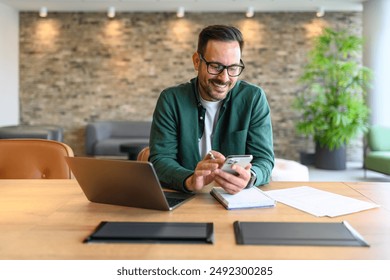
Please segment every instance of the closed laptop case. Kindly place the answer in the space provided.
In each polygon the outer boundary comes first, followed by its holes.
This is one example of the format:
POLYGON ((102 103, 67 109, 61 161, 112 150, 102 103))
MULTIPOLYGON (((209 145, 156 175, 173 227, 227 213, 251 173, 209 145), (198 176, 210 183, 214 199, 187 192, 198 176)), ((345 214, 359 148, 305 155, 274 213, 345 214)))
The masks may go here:
POLYGON ((354 229, 345 221, 341 223, 318 223, 296 222, 242 222, 236 221, 234 224, 235 235, 237 244, 248 245, 297 245, 320 246, 369 246, 358 232, 354 229))
POLYGON ((155 222, 114 222, 102 221, 92 234, 86 238, 84 242, 117 243, 191 243, 198 244, 207 243, 212 244, 214 240, 214 236, 213 223, 207 223, 155 222))

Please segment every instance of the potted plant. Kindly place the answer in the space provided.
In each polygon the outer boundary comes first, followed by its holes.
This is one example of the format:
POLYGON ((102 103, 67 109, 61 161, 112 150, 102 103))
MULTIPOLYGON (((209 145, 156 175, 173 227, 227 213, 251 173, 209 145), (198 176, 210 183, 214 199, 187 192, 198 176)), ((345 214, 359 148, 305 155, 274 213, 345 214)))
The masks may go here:
POLYGON ((299 80, 304 86, 295 99, 294 107, 301 114, 296 124, 297 132, 314 140, 316 146, 315 159, 315 167, 320 168, 337 170, 346 168, 346 145, 354 138, 368 129, 369 110, 365 100, 366 92, 372 76, 371 70, 361 65, 358 58, 362 48, 362 39, 343 30, 337 31, 326 27, 321 35, 315 38, 314 45, 308 56, 309 59, 299 80))

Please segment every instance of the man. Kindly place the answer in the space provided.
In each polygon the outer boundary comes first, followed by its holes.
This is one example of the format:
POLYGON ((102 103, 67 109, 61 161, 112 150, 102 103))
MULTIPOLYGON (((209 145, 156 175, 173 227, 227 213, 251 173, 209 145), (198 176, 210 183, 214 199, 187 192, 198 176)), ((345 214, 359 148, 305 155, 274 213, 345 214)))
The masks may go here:
POLYGON ((186 192, 197 192, 213 181, 230 193, 234 194, 251 185, 262 185, 268 183, 274 163, 274 157, 270 109, 264 92, 261 88, 237 79, 245 67, 241 57, 244 42, 241 32, 235 27, 220 25, 215 25, 204 28, 199 35, 198 48, 192 57, 194 68, 198 72, 198 76, 187 83, 166 89, 161 93, 154 112, 150 140, 150 159, 163 186, 186 192), (227 155, 253 154, 253 162, 244 168, 235 163, 232 167, 239 175, 233 175, 220 169, 227 155))

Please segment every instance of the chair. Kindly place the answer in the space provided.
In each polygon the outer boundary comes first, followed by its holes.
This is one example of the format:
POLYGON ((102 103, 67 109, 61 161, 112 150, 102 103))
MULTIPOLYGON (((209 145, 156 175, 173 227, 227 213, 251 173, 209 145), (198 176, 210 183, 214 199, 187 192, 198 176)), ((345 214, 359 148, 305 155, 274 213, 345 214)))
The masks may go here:
POLYGON ((73 150, 67 145, 61 142, 43 139, 0 139, 0 179, 72 179, 72 173, 65 160, 65 156, 73 157, 74 155, 73 150))
POLYGON ((364 177, 366 177, 366 170, 369 170, 385 174, 390 175, 390 127, 375 125, 370 128, 365 138, 364 157, 363 165, 364 171, 364 177))
POLYGON ((137 157, 137 161, 148 161, 149 156, 150 152, 150 151, 149 147, 146 147, 144 148, 139 152, 137 157))

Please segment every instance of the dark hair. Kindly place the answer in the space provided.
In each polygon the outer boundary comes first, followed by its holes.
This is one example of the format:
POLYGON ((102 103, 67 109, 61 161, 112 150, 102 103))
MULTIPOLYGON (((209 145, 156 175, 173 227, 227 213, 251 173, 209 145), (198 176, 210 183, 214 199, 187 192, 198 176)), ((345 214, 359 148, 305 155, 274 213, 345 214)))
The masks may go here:
POLYGON ((212 25, 205 28, 200 32, 198 40, 198 47, 197 52, 203 55, 205 51, 208 41, 210 40, 223 41, 227 42, 232 41, 237 41, 239 44, 241 53, 243 48, 244 44, 243 36, 239 29, 235 28, 237 27, 222 25, 212 25))

